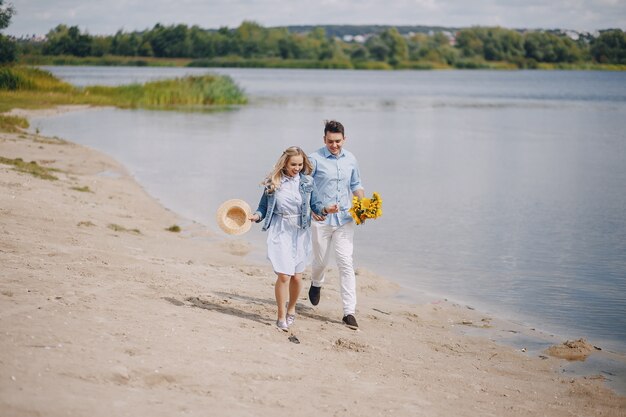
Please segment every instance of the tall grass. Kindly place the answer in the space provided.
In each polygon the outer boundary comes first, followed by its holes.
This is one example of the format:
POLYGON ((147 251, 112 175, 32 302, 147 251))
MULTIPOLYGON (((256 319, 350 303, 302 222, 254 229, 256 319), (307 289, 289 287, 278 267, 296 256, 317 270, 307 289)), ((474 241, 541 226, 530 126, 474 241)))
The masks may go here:
POLYGON ((55 77, 50 73, 46 71, 31 67, 9 66, 0 66, 0 90, 15 91, 21 91, 28 90, 35 91, 58 92, 70 92, 75 89, 71 85, 60 80, 55 77))
POLYGON ((29 123, 28 120, 22 117, 5 115, 0 114, 0 131, 4 132, 8 132, 17 133, 29 127, 29 123))
POLYGON ((242 104, 247 102, 244 92, 233 81, 230 77, 214 75, 191 76, 169 80, 157 81, 144 84, 134 84, 115 87, 95 86, 76 88, 58 79, 47 71, 25 67, 0 67, 0 91, 3 95, 0 99, 0 113, 15 107, 32 108, 40 108, 63 104, 83 104, 116 106, 125 108, 180 109, 191 107, 224 106, 242 104))
POLYGON ((348 60, 326 60, 304 59, 261 58, 244 58, 237 56, 228 56, 219 58, 203 59, 197 59, 189 63, 187 66, 192 67, 227 67, 250 68, 276 68, 299 69, 354 69, 352 63, 348 60))
POLYGON ((21 55, 19 59, 19 63, 25 65, 72 65, 77 66, 84 65, 107 66, 154 66, 161 67, 184 66, 191 62, 192 58, 166 58, 146 57, 105 55, 100 57, 79 57, 67 55, 21 55))
POLYGON ((602 71, 626 71, 626 64, 607 64, 585 63, 538 63, 536 68, 543 70, 589 70, 602 71))
POLYGON ((205 76, 189 76, 181 78, 151 82, 141 85, 137 84, 115 87, 88 87, 84 89, 87 94, 111 98, 113 102, 122 107, 167 108, 197 107, 211 105, 222 106, 236 104, 245 104, 247 100, 242 90, 228 76, 203 75, 205 76))

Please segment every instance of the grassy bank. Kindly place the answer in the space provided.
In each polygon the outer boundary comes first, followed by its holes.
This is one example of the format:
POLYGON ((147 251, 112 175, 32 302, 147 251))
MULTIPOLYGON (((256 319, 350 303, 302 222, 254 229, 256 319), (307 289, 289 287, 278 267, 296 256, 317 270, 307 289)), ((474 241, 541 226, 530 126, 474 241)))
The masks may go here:
POLYGON ((414 61, 402 61, 392 65, 387 62, 363 60, 358 61, 340 60, 305 60, 270 58, 254 59, 246 59, 236 56, 212 59, 198 59, 189 63, 188 67, 230 67, 253 68, 269 68, 334 69, 377 70, 439 70, 462 69, 480 69, 507 70, 518 69, 517 65, 509 62, 487 61, 480 59, 465 59, 457 61, 454 65, 438 62, 424 60, 414 61))
MULTIPOLYGON (((212 75, 194 76, 154 82, 113 87, 93 86, 82 88, 77 88, 58 79, 48 72, 39 69, 27 67, 0 67, 0 113, 8 111, 13 108, 43 108, 66 104, 84 104, 125 108, 175 109, 200 108, 245 104, 247 100, 243 92, 229 77, 212 75)), ((16 125, 18 121, 3 116, 0 120, 0 128, 10 125, 16 125)))
POLYGON ((537 69, 544 70, 574 70, 597 71, 626 71, 626 65, 614 64, 581 63, 574 64, 570 63, 537 63, 537 69))
POLYGON ((107 55, 99 57, 78 57, 70 55, 22 55, 19 60, 20 64, 27 65, 48 65, 103 66, 143 66, 166 67, 184 67, 193 60, 190 58, 161 58, 147 57, 107 55))
POLYGON ((116 87, 107 87, 99 86, 87 87, 83 90, 86 95, 110 101, 114 105, 120 107, 133 108, 137 107, 155 109, 179 109, 189 107, 218 106, 225 106, 235 104, 246 104, 246 99, 241 89, 227 76, 203 75, 205 76, 189 76, 181 78, 151 82, 142 85, 134 84, 116 87))
POLYGON ((211 59, 199 59, 191 61, 187 66, 192 67, 222 67, 245 68, 276 68, 299 69, 354 69, 352 63, 348 60, 326 60, 292 59, 270 58, 244 58, 236 56, 230 57, 223 57, 211 59))
POLYGON ((262 58, 245 58, 238 56, 230 56, 207 59, 142 57, 105 55, 100 57, 51 56, 41 55, 25 55, 20 58, 20 64, 31 65, 70 65, 117 66, 194 67, 217 68, 223 67, 242 68, 275 68, 298 69, 345 69, 368 70, 423 70, 478 69, 501 70, 529 69, 546 70, 589 70, 612 71, 626 71, 626 65, 592 63, 588 62, 570 63, 538 63, 532 60, 519 60, 515 62, 503 61, 487 61, 481 58, 462 58, 451 64, 441 62, 424 60, 399 62, 393 65, 383 61, 359 60, 324 60, 302 59, 262 58))

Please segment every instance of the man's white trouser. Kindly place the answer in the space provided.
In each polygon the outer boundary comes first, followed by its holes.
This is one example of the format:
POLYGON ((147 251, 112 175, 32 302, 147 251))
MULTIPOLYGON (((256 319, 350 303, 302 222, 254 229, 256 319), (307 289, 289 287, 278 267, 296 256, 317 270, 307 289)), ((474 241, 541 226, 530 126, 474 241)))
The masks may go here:
POLYGON ((334 250, 337 266, 339 271, 341 294, 343 305, 344 316, 348 314, 354 314, 356 309, 356 282, 353 264, 353 248, 354 222, 349 222, 341 226, 331 226, 321 222, 312 221, 311 227, 312 231, 313 254, 312 269, 312 285, 318 287, 323 285, 325 278, 325 272, 330 256, 332 250, 334 250))

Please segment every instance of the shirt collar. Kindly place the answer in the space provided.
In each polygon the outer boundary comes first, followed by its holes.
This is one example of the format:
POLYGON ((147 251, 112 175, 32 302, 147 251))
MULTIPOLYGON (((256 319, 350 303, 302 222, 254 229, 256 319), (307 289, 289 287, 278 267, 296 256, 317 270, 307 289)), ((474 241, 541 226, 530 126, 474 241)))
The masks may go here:
POLYGON ((345 156, 343 148, 341 150, 339 155, 337 156, 333 155, 328 149, 326 146, 323 149, 323 151, 325 158, 334 157, 339 158, 345 156))
POLYGON ((289 181, 294 181, 299 180, 299 175, 293 177, 287 176, 289 175, 282 174, 281 180, 281 184, 286 182, 289 181))

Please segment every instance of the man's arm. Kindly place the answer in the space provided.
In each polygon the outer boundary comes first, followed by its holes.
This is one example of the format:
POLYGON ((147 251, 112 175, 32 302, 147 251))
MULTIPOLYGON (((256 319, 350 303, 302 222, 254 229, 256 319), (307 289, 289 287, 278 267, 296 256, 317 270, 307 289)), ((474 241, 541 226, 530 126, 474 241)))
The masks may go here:
POLYGON ((354 160, 354 164, 351 175, 350 182, 350 188, 352 192, 353 196, 355 196, 361 199, 365 197, 364 189, 361 182, 359 166, 355 158, 354 160))

